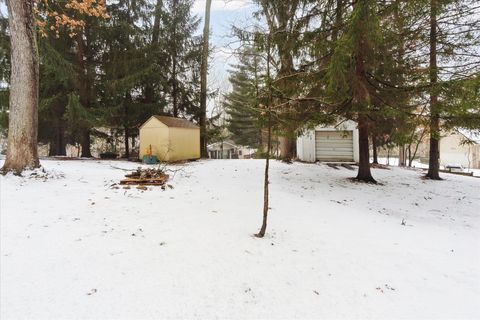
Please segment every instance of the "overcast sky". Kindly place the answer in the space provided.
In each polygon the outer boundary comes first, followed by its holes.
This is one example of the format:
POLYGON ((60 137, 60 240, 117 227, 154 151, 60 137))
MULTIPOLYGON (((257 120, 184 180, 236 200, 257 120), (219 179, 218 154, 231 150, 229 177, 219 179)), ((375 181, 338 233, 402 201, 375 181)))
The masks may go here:
MULTIPOLYGON (((210 42, 214 48, 210 67, 209 80, 209 86, 211 90, 219 89, 221 93, 229 90, 228 73, 228 69, 231 64, 235 64, 236 60, 231 51, 232 47, 235 47, 234 40, 231 36, 231 29, 232 25, 239 26, 250 24, 253 19, 253 14, 256 10, 256 5, 253 4, 251 0, 212 0, 210 28, 211 36, 210 42)), ((206 0, 196 0, 192 9, 193 13, 202 18, 201 28, 203 28, 203 22, 206 0)), ((208 107, 211 109, 212 105, 208 107)))

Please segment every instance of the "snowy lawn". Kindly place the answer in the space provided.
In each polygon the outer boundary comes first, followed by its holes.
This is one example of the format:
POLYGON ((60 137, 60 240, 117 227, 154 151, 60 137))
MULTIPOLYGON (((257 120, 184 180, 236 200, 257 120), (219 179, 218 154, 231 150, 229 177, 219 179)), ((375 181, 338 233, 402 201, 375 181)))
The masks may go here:
POLYGON ((109 185, 120 180, 126 172, 117 168, 135 168, 138 164, 116 161, 63 161, 43 160, 42 164, 52 177, 46 180, 11 176, 1 177, 1 217, 0 319, 175 319, 322 318, 416 318, 480 318, 480 179, 443 174, 445 181, 437 182, 420 179, 421 171, 396 168, 390 170, 374 169, 373 174, 384 185, 368 185, 348 181, 356 172, 343 168, 337 170, 324 165, 296 163, 289 165, 274 161, 271 170, 271 208, 266 239, 251 237, 261 225, 264 162, 259 160, 207 160, 188 164, 170 180, 175 189, 112 189, 109 185))

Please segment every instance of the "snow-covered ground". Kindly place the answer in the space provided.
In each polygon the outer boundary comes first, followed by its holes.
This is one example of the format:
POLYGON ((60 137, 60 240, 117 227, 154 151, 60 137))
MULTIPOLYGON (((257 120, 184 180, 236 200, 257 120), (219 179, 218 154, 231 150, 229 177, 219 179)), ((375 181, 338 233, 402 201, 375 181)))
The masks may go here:
POLYGON ((263 239, 252 237, 261 225, 264 162, 260 160, 207 160, 188 164, 170 180, 175 189, 160 190, 112 189, 111 185, 121 179, 125 173, 121 168, 135 168, 137 164, 118 161, 63 161, 43 160, 50 179, 9 176, 0 178, 0 241, 0 319, 246 319, 367 318, 400 319, 480 318, 480 179, 444 174, 445 181, 422 180, 422 172, 412 169, 374 169, 373 173, 382 185, 359 184, 347 180, 356 173, 341 167, 338 171, 325 165, 296 163, 289 165, 274 161, 271 170, 271 207, 267 237, 263 239))

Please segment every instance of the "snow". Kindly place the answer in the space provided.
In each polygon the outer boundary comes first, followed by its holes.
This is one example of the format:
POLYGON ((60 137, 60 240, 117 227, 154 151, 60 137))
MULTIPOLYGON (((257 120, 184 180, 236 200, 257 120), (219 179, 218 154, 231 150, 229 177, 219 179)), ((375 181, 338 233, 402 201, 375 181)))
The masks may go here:
POLYGON ((170 182, 175 189, 111 189, 111 185, 123 177, 126 169, 134 169, 138 164, 119 161, 64 161, 42 160, 46 173, 23 177, 9 175, 0 178, 0 319, 226 319, 267 318, 271 319, 350 318, 416 319, 479 318, 480 280, 480 179, 446 174, 443 181, 422 180, 420 169, 373 169, 373 175, 383 184, 377 185, 354 183, 347 179, 356 173, 345 168, 337 170, 325 165, 295 163, 291 165, 273 161, 271 171, 271 208, 266 238, 259 239, 252 236, 261 225, 264 160, 206 160, 173 167, 177 171, 170 182))

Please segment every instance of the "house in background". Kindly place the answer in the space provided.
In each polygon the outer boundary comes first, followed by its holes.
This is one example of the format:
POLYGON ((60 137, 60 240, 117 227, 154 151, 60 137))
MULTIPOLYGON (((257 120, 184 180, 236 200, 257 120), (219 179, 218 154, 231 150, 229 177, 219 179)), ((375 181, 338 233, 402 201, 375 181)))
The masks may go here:
POLYGON ((353 121, 347 120, 339 123, 335 126, 326 126, 320 125, 312 129, 305 131, 301 136, 297 138, 297 155, 300 161, 313 162, 319 161, 324 162, 359 162, 359 145, 357 124, 353 121))
MULTIPOLYGON (((480 137, 469 132, 465 131, 452 131, 447 133, 443 133, 440 142, 440 165, 444 167, 448 165, 460 165, 465 168, 474 169, 480 169, 480 137), (464 143, 468 141, 471 143, 464 143)), ((429 150, 429 139, 425 139, 419 146, 419 150, 420 162, 428 164, 429 150)))
POLYGON ((162 116, 154 115, 147 120, 140 128, 139 132, 140 138, 140 145, 139 156, 142 160, 144 155, 149 155, 151 149, 151 155, 157 156, 160 161, 173 161, 197 159, 200 158, 200 128, 195 124, 185 119, 166 116, 162 116))
POLYGON ((209 158, 214 159, 246 159, 253 158, 255 154, 256 150, 254 149, 238 145, 237 145, 232 141, 222 141, 220 142, 213 143, 207 146, 209 158))

